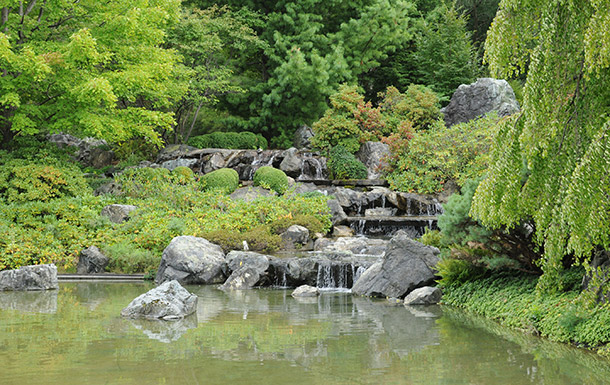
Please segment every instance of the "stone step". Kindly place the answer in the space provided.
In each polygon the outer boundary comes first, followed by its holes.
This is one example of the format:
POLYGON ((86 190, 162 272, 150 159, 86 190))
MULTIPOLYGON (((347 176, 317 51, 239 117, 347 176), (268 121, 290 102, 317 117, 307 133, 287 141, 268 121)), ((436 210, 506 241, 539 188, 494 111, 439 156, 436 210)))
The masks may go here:
POLYGON ((377 222, 380 224, 406 224, 404 225, 413 224, 419 224, 424 223, 436 222, 438 218, 437 216, 350 216, 346 218, 348 222, 358 222, 362 221, 373 222, 377 222))
POLYGON ((145 276, 142 274, 122 274, 104 273, 99 274, 58 274, 57 276, 59 281, 79 281, 84 280, 107 281, 115 281, 119 282, 136 281, 143 281, 145 276))
POLYGON ((310 180, 302 179, 298 179, 297 182, 304 183, 312 183, 318 185, 331 185, 336 186, 359 187, 388 187, 389 183, 383 179, 363 179, 341 180, 314 179, 310 180))

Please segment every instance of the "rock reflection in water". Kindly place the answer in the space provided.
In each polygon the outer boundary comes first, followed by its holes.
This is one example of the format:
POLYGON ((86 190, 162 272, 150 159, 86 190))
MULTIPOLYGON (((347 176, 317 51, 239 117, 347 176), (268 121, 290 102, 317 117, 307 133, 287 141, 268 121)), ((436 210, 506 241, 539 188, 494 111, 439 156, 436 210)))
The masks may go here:
POLYGON ((58 292, 56 289, 51 291, 0 291, 0 308, 7 310, 15 310, 24 312, 45 313, 57 313, 57 306, 58 292))
POLYGON ((197 318, 194 314, 183 319, 170 321, 160 320, 130 320, 130 322, 136 329, 141 330, 145 335, 151 339, 166 343, 174 342, 181 338, 189 329, 193 329, 197 327, 197 318))

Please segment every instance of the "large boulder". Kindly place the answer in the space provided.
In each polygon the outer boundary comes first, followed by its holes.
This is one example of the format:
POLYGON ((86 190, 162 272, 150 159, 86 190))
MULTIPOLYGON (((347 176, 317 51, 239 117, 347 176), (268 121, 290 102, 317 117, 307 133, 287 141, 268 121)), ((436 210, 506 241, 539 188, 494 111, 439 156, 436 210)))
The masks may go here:
POLYGON ((87 166, 91 166, 95 168, 102 168, 111 165, 115 156, 114 152, 107 150, 107 143, 103 140, 88 137, 88 138, 81 139, 71 135, 62 133, 48 135, 48 141, 54 143, 60 147, 75 147, 75 151, 74 156, 78 161, 87 166))
POLYGON ((226 278, 226 273, 227 265, 224 254, 220 246, 212 243, 205 239, 192 236, 180 236, 173 239, 163 252, 161 262, 156 277, 156 282, 161 283, 172 280, 176 280, 183 284, 210 284, 223 283, 226 278))
POLYGON ((198 159, 192 159, 180 158, 178 159, 173 159, 162 162, 160 166, 167 169, 171 171, 178 167, 184 167, 191 168, 195 166, 198 162, 198 159))
POLYGON ((275 193, 269 190, 263 188, 259 186, 250 186, 246 187, 243 187, 236 190, 230 195, 231 199, 236 200, 243 200, 246 202, 251 202, 261 197, 265 197, 275 195, 275 193))
POLYGON ((173 280, 165 283, 137 297, 125 308, 121 312, 121 316, 128 318, 161 319, 164 320, 181 319, 195 312, 197 308, 197 296, 190 293, 180 285, 177 281, 173 280))
POLYGON ((101 216, 107 217, 111 222, 116 223, 121 223, 129 219, 131 212, 137 209, 137 206, 132 205, 112 204, 104 207, 101 212, 101 216))
POLYGON ((80 252, 79 260, 77 266, 77 274, 88 274, 103 273, 105 269, 109 262, 109 258, 102 253, 96 246, 92 246, 80 252))
POLYGON ((348 218, 341 205, 337 199, 329 199, 327 202, 327 206, 329 207, 331 215, 331 220, 333 225, 337 225, 346 224, 348 218))
POLYGON ((368 179, 379 179, 382 175, 383 168, 387 166, 387 159, 390 154, 390 149, 386 143, 368 141, 362 144, 358 152, 354 155, 366 166, 368 174, 368 179))
POLYGON ((285 249, 289 250, 293 250, 301 247, 307 243, 309 239, 309 231, 306 227, 298 225, 292 225, 284 232, 280 235, 285 249))
POLYGON ((469 85, 460 85, 453 95, 448 105, 441 110, 444 115, 445 122, 448 127, 458 123, 470 121, 475 118, 486 114, 492 111, 497 111, 499 116, 506 116, 519 111, 519 106, 514 93, 507 81, 503 80, 488 78, 480 78, 476 82, 469 85))
POLYGON ((294 146, 299 149, 311 149, 311 138, 315 135, 311 127, 303 125, 298 129, 297 129, 294 135, 293 142, 294 146))
POLYGON ((352 289, 353 294, 377 297, 389 297, 402 298, 415 289, 420 287, 427 286, 433 283, 437 272, 435 266, 439 260, 438 256, 439 252, 437 248, 424 245, 409 238, 404 232, 400 231, 391 240, 382 261, 376 263, 368 269, 362 275, 355 283, 352 289))
POLYGON ((53 264, 42 265, 24 266, 14 270, 6 270, 0 272, 0 291, 11 290, 19 291, 28 290, 41 290, 58 289, 57 270, 56 266, 53 264))
POLYGON ((226 257, 229 269, 233 272, 220 288, 224 290, 239 290, 251 288, 267 282, 267 271, 270 265, 268 256, 253 252, 231 251, 226 257))
POLYGON ((293 147, 289 149, 284 152, 284 157, 280 164, 279 168, 283 171, 289 176, 294 178, 299 176, 301 173, 303 161, 299 155, 297 149, 293 147))

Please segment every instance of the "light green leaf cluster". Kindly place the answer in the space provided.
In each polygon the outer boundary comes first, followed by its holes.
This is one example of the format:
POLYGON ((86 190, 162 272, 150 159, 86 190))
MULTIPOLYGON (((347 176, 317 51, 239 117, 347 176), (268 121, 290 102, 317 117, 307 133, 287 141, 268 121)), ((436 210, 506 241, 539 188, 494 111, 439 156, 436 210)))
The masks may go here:
POLYGON ((486 42, 486 59, 494 76, 510 76, 526 74, 523 109, 517 120, 505 124, 496 139, 492 165, 487 179, 482 182, 474 198, 472 214, 489 227, 512 226, 527 218, 533 219, 536 226, 536 239, 544 248, 544 255, 540 263, 545 273, 538 286, 543 289, 555 290, 561 287, 559 272, 567 255, 588 266, 594 247, 610 248, 610 222, 607 180, 608 160, 608 117, 610 113, 610 72, 608 19, 609 1, 567 0, 546 2, 534 0, 503 0, 486 42))

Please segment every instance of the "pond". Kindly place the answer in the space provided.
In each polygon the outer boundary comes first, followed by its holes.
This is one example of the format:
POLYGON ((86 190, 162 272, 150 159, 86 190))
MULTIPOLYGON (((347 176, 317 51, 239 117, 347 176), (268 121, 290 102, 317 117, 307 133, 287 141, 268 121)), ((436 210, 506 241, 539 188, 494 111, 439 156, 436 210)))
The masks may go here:
POLYGON ((292 298, 289 290, 272 289, 223 292, 212 286, 187 286, 199 299, 197 314, 178 322, 147 322, 122 319, 118 314, 132 299, 153 287, 151 283, 105 283, 80 282, 60 284, 60 290, 45 292, 0 292, 0 384, 374 384, 605 384, 610 377, 610 361, 588 352, 502 328, 495 324, 447 307, 426 307, 410 308, 354 296, 345 292, 323 292, 319 298, 302 300, 292 298))

